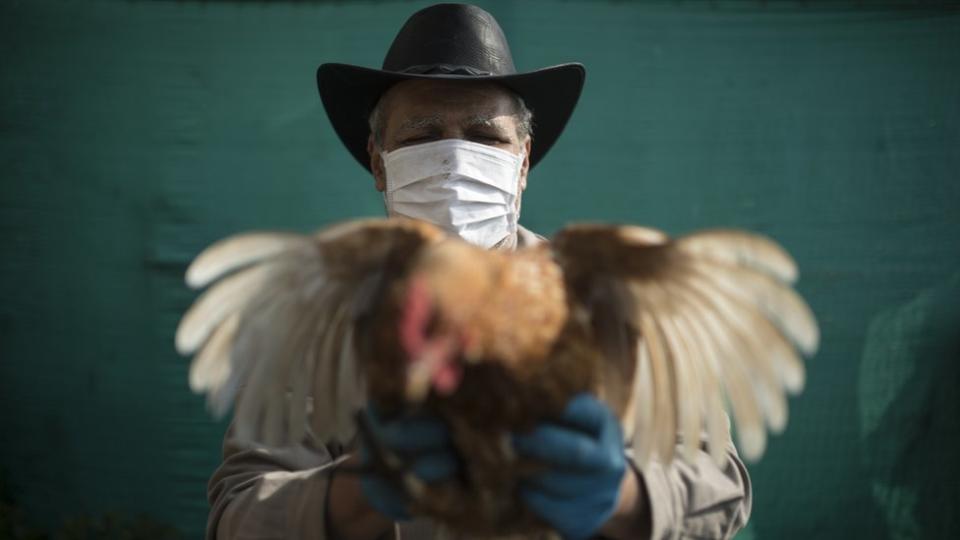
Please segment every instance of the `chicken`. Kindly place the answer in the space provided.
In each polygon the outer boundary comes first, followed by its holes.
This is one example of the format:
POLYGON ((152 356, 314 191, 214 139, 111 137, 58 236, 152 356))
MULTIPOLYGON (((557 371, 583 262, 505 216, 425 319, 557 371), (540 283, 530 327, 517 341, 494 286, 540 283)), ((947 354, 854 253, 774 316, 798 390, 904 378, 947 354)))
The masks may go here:
POLYGON ((733 230, 706 231, 675 239, 651 228, 584 224, 563 228, 550 243, 511 252, 482 250, 421 221, 373 218, 337 224, 310 236, 276 233, 244 234, 218 242, 199 255, 187 271, 187 284, 198 289, 217 281, 185 315, 175 336, 178 351, 196 355, 190 369, 190 388, 207 394, 212 412, 223 416, 234 403, 237 436, 273 445, 298 442, 308 433, 322 441, 349 441, 358 433, 354 414, 369 402, 388 414, 425 407, 445 419, 467 467, 463 479, 434 485, 407 484, 417 510, 457 530, 476 534, 536 532, 544 526, 518 502, 517 480, 537 468, 514 456, 507 436, 559 415, 571 396, 591 391, 620 418, 639 465, 688 458, 704 446, 719 463, 729 440, 726 406, 732 408, 741 452, 749 461, 761 457, 768 430, 782 432, 787 420, 787 394, 800 393, 806 376, 800 354, 813 355, 819 343, 818 327, 809 308, 790 286, 798 276, 794 262, 777 244, 761 236, 733 230))

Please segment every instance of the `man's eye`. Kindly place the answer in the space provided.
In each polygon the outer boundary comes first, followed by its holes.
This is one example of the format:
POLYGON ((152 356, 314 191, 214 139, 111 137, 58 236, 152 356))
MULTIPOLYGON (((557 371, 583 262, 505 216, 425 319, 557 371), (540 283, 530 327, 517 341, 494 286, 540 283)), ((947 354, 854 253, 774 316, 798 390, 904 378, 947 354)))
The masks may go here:
POLYGON ((427 136, 414 136, 405 138, 399 141, 399 145, 403 146, 407 146, 431 141, 433 137, 427 136))
POLYGON ((486 143, 501 144, 506 144, 510 142, 501 137, 496 135, 482 134, 480 135, 476 135, 472 138, 475 140, 482 141, 486 143))

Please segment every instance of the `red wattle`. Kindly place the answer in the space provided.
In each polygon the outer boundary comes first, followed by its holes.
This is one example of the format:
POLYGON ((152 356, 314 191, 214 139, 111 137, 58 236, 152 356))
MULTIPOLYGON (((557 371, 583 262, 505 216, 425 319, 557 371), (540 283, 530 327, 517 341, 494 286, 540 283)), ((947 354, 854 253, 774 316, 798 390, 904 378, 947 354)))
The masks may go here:
POLYGON ((458 363, 452 362, 445 362, 439 366, 433 373, 433 384, 436 391, 442 395, 447 395, 451 394, 457 389, 462 378, 462 368, 458 363))

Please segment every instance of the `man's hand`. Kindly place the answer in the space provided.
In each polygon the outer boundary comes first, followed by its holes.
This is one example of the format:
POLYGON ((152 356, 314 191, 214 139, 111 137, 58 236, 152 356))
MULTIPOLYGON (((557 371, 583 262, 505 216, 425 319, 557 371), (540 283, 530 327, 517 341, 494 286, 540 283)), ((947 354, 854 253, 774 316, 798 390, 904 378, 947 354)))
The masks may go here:
MULTIPOLYGON (((440 418, 424 413, 385 419, 371 408, 367 413, 376 442, 385 451, 399 458, 406 472, 427 483, 437 482, 454 477, 459 471, 459 461, 450 437, 449 430, 440 418)), ((382 514, 396 521, 411 520, 408 508, 409 504, 408 496, 402 486, 402 475, 393 475, 386 471, 379 473, 374 470, 363 475, 361 483, 363 493, 372 507, 382 514)), ((360 448, 363 467, 368 468, 375 462, 374 455, 377 450, 364 445, 360 448)))
POLYGON ((627 477, 627 467, 619 421, 607 407, 591 395, 581 394, 571 400, 557 423, 543 423, 530 433, 514 436, 514 447, 519 455, 537 460, 547 466, 546 470, 526 480, 521 487, 521 495, 528 506, 566 539, 580 539, 589 537, 608 521, 618 508, 621 485, 627 477))
MULTIPOLYGON (((363 474, 334 474, 327 501, 327 528, 333 537, 345 540, 371 540, 382 537, 392 527, 394 522, 410 519, 408 497, 400 485, 400 475, 373 470, 373 453, 378 450, 363 443, 359 452, 350 457, 342 466, 364 470, 363 474)), ((367 423, 380 448, 398 457, 417 478, 428 483, 451 477, 457 474, 459 464, 446 427, 438 417, 417 415, 385 419, 371 409, 366 412, 367 423)))

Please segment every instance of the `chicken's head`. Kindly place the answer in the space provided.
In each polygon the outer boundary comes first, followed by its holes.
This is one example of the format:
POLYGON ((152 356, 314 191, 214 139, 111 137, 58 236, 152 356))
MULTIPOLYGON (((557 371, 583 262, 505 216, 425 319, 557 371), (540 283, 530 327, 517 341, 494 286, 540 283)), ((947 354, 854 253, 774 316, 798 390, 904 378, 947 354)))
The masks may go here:
POLYGON ((401 308, 398 333, 407 360, 406 381, 406 398, 412 402, 422 401, 431 388, 440 395, 449 395, 457 389, 462 377, 464 360, 473 356, 476 340, 471 324, 473 317, 481 308, 493 282, 491 263, 498 255, 451 238, 426 251, 415 266, 408 280, 401 308))

